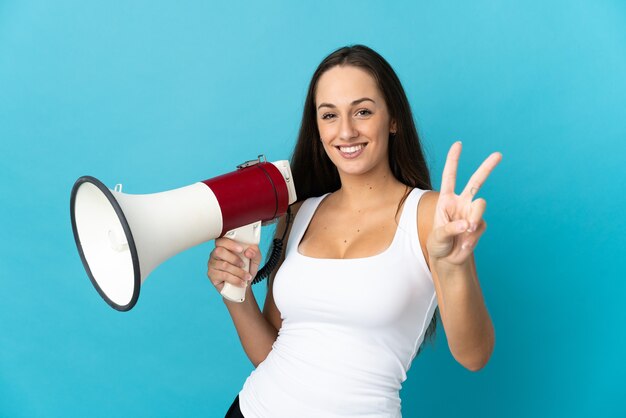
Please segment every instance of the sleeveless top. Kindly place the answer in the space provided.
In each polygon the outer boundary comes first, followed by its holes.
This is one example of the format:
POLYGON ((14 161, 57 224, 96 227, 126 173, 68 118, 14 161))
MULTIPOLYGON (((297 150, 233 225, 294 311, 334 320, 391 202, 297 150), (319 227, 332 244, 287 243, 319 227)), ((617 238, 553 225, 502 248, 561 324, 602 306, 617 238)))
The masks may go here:
POLYGON ((325 259, 308 257, 299 252, 298 247, 319 204, 326 195, 308 199, 303 203, 294 221, 286 249, 286 257, 275 277, 273 288, 274 300, 283 320, 281 328, 269 354, 248 377, 239 395, 241 411, 246 418, 282 418, 309 417, 313 418, 366 417, 401 418, 401 403, 399 392, 437 306, 434 284, 420 246, 417 229, 417 205, 425 190, 413 189, 406 199, 392 243, 385 251, 374 256, 348 259, 325 259))

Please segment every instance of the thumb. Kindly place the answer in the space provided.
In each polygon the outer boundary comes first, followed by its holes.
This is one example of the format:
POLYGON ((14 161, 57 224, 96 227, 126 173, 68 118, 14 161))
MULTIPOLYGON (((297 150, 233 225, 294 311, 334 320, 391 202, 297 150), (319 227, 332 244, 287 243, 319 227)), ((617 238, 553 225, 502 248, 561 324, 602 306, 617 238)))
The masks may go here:
POLYGON ((435 242, 442 243, 447 242, 451 240, 456 236, 461 234, 469 228, 469 224, 467 220, 461 219, 453 222, 449 222, 437 228, 433 232, 433 237, 435 242))
POLYGON ((443 258, 449 255, 453 249, 454 241, 454 237, 464 232, 469 226, 467 220, 457 220, 459 221, 449 222, 444 225, 434 228, 429 237, 427 243, 428 255, 433 258, 443 258))

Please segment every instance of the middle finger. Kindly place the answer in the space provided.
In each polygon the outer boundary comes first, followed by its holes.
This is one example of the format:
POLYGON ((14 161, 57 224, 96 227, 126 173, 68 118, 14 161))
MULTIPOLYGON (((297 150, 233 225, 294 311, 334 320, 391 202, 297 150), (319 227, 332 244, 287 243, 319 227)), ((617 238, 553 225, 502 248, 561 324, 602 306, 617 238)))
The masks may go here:
POLYGON ((245 264, 239 255, 223 247, 216 247, 214 251, 214 257, 218 260, 222 260, 234 265, 241 267, 245 264))
POLYGON ((461 196, 471 200, 478 192, 491 172, 502 159, 502 153, 496 152, 490 155, 479 167, 471 177, 466 186, 461 194, 461 196))

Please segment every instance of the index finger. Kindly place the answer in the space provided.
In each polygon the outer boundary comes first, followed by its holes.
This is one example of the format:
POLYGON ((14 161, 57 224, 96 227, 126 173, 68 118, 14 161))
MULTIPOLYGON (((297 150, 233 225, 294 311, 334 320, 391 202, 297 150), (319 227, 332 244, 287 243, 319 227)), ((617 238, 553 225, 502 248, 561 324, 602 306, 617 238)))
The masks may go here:
POLYGON ((240 254, 242 253, 244 249, 242 245, 234 240, 229 238, 223 237, 215 239, 215 247, 220 246, 225 248, 235 253, 240 254))
POLYGON ((448 153, 442 176, 442 180, 440 194, 448 193, 454 193, 457 171, 459 158, 461 153, 462 145, 461 141, 456 141, 451 147, 448 153))

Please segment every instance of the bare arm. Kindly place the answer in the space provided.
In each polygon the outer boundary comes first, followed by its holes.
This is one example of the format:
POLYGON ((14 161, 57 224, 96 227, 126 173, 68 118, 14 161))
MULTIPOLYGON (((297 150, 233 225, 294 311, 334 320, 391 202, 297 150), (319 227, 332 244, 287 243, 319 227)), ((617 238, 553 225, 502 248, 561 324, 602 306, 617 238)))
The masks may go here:
MULTIPOLYGON (((241 303, 233 302, 223 299, 235 326, 244 350, 255 367, 267 357, 278 334, 282 321, 281 316, 273 300, 273 279, 276 272, 284 260, 284 253, 277 266, 268 279, 269 285, 263 310, 261 311, 250 286, 247 287, 245 301, 241 303)), ((220 292, 224 280, 236 285, 246 279, 246 273, 241 267, 237 245, 234 241, 223 238, 216 241, 216 248, 210 256, 208 276, 220 292)), ((245 256, 251 259, 251 269, 250 276, 256 275, 261 258, 258 246, 252 246, 246 250, 245 256)), ((282 237, 286 224, 286 216, 280 220, 275 233, 275 237, 282 237)), ((292 220, 299 205, 292 207, 292 220)))
POLYGON ((453 269, 448 268, 429 257, 426 242, 432 230, 433 225, 432 221, 439 196, 439 192, 428 192, 421 199, 418 210, 418 228, 422 249, 432 274, 437 295, 439 310, 451 353, 456 360, 468 370, 477 371, 487 363, 495 343, 495 335, 494 328, 483 298, 477 274, 473 254, 468 258, 467 262, 453 269))
POLYGON ((223 300, 231 316, 243 348, 252 363, 256 367, 267 357, 278 334, 278 330, 267 320, 261 312, 249 285, 246 291, 246 300, 242 303, 233 302, 223 298, 223 300))
POLYGON ((475 371, 483 367, 488 362, 495 344, 495 334, 493 325, 485 304, 477 276, 473 251, 486 228, 483 216, 487 202, 481 198, 475 198, 488 176, 502 159, 502 154, 498 152, 492 153, 473 174, 464 189, 458 196, 455 192, 455 187, 458 163, 463 145, 457 141, 450 148, 443 171, 441 189, 440 193, 428 193, 425 203, 426 209, 425 217, 428 227, 425 253, 432 273, 443 323, 451 352, 457 361, 470 370, 475 371))

